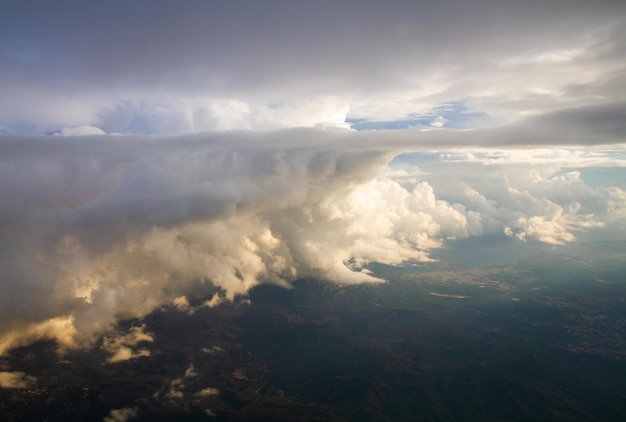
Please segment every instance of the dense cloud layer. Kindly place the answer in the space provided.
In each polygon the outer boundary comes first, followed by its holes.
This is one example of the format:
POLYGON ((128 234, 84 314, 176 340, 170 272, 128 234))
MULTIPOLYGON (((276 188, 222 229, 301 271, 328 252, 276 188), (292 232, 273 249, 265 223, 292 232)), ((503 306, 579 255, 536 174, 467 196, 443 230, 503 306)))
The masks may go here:
POLYGON ((524 3, 487 0, 394 2, 360 1, 358 5, 328 1, 309 3, 287 1, 257 2, 187 1, 184 6, 167 2, 115 1, 86 5, 72 1, 24 1, 4 1, 0 22, 0 128, 7 133, 70 133, 92 127, 91 131, 170 134, 232 129, 265 129, 302 126, 347 126, 346 122, 390 122, 407 119, 409 125, 464 127, 488 126, 554 110, 624 101, 626 4, 622 1, 557 1, 524 3), (462 115, 449 110, 462 105, 462 115))
MULTIPOLYGON (((1 139, 0 188, 3 197, 0 212, 0 351, 42 337, 55 337, 62 345, 73 346, 107 330, 117 318, 141 316, 167 303, 189 312, 188 298, 203 298, 220 288, 207 307, 242 294, 260 282, 286 286, 297 277, 317 277, 344 284, 382 281, 367 270, 367 263, 377 262, 393 265, 431 261, 433 251, 456 239, 489 234, 507 235, 518 241, 537 241, 557 245, 574 241, 579 233, 604 228, 623 231, 626 194, 618 187, 592 187, 581 180, 579 171, 560 171, 562 167, 586 165, 625 165, 622 146, 577 150, 451 149, 463 135, 469 143, 492 136, 490 131, 449 133, 448 152, 427 152, 443 133, 362 132, 294 130, 269 133, 233 132, 171 138, 147 138, 120 136, 12 138, 1 139), (386 163, 410 145, 425 152, 400 156, 387 168, 386 163)), ((136 337, 111 337, 105 343, 115 361, 149 353, 132 347, 150 336, 138 332, 136 337)))

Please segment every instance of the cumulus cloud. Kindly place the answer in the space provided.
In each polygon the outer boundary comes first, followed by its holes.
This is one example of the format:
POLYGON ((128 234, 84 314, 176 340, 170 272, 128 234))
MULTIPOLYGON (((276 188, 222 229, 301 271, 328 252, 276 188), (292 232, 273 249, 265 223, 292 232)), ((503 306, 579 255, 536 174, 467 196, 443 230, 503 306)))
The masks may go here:
POLYGON ((21 372, 8 372, 0 371, 0 388, 9 388, 13 389, 22 388, 27 388, 32 386, 36 383, 36 379, 33 377, 25 374, 21 372))
MULTIPOLYGON (((329 250, 322 261, 307 255, 324 242, 305 236, 318 225, 332 230, 325 198, 341 197, 353 187, 371 178, 386 160, 386 153, 288 149, 248 146, 226 148, 218 142, 197 138, 152 140, 115 137, 87 143, 81 138, 56 138, 52 141, 19 139, 3 144, 2 167, 2 257, 2 350, 39 338, 53 338, 70 347, 81 334, 104 332, 117 317, 142 315, 210 283, 223 289, 229 299, 263 280, 284 284, 298 275, 311 274, 327 275, 328 268, 341 268, 342 262, 329 250), (307 218, 314 213, 319 222, 311 225, 307 218), (146 142, 150 142, 151 154, 145 155, 146 142), (285 232, 294 226, 301 234, 285 232)), ((137 356, 124 342, 110 341, 117 360, 137 356)), ((352 272, 345 268, 345 281, 349 281, 352 272)))
POLYGON ((105 422, 124 422, 129 421, 135 419, 138 415, 138 408, 134 407, 135 408, 127 407, 126 408, 116 409, 111 410, 107 416, 102 420, 105 422))
POLYGON ((152 343, 154 340, 152 336, 144 331, 145 325, 136 327, 132 327, 127 335, 116 332, 110 333, 103 338, 103 349, 112 355, 108 360, 109 363, 114 363, 140 357, 150 356, 150 351, 146 349, 140 349, 136 347, 141 343, 146 342, 152 343))
POLYGON ((200 392, 191 394, 184 391, 190 388, 186 383, 191 378, 197 378, 198 374, 191 363, 181 378, 172 379, 160 390, 154 394, 154 398, 159 400, 163 399, 173 406, 177 406, 183 404, 187 395, 189 395, 195 398, 205 398, 211 396, 211 391, 217 389, 206 389, 205 393, 200 392))
MULTIPOLYGON (((118 318, 141 317, 167 303, 187 312, 190 300, 212 296, 206 307, 233 299, 261 282, 287 286, 298 277, 316 277, 344 284, 383 281, 366 268, 371 261, 392 265, 432 261, 432 251, 456 239, 493 233, 508 234, 515 239, 556 244, 574 241, 578 234, 605 225, 617 226, 623 222, 626 196, 619 186, 591 187, 574 171, 560 172, 569 156, 563 153, 506 152, 517 130, 500 129, 499 149, 458 149, 465 144, 495 144, 493 130, 420 132, 304 130, 214 133, 193 136, 149 138, 124 136, 23 138, 2 138, 0 161, 0 190, 3 199, 0 210, 0 352, 40 338, 55 338, 62 347, 77 346, 107 332, 118 318), (385 170, 391 157, 406 149, 420 150, 416 163, 398 158, 385 170), (537 154, 549 157, 533 167, 521 162, 525 153, 530 163, 537 154), (427 152, 445 147, 456 147, 448 153, 427 152)), ((116 362, 149 354, 137 344, 153 339, 137 326, 130 333, 106 336, 104 345, 116 362)), ((583 153, 568 150, 576 165, 607 160, 617 164, 624 157, 602 149, 585 147, 583 153)), ((552 129, 566 134, 569 126, 556 118, 552 129)))
POLYGON ((32 341, 43 339, 53 339, 62 347, 73 347, 77 346, 76 337, 78 333, 74 324, 74 316, 55 316, 51 314, 43 316, 35 310, 31 310, 23 309, 24 313, 32 311, 34 319, 27 324, 21 324, 13 318, 20 315, 15 308, 18 306, 30 306, 32 298, 27 296, 19 296, 15 293, 11 294, 8 290, 10 287, 9 283, 2 285, 5 296, 3 303, 5 310, 2 316, 6 318, 2 328, 3 333, 0 339, 0 354, 2 354, 11 348, 28 345, 32 341), (13 302, 12 306, 9 302, 13 302))
MULTIPOLYGON (((436 153, 418 153, 399 156, 390 165, 389 176, 406 186, 415 184, 418 177, 422 183, 429 183, 442 198, 459 205, 457 209, 462 210, 467 219, 469 233, 489 235, 504 233, 523 241, 537 240, 552 244, 559 244, 574 241, 578 234, 588 236, 599 229, 609 226, 614 228, 623 227, 624 200, 624 190, 617 186, 606 185, 594 186, 582 179, 588 168, 601 175, 607 168, 624 169, 626 162, 623 145, 583 149, 572 149, 476 150, 468 149, 436 153)), ((618 180, 614 180, 602 183, 614 183, 618 180)))
POLYGON ((199 397, 209 397, 219 395, 219 390, 216 388, 208 387, 203 389, 195 394, 199 397))
POLYGON ((179 296, 172 301, 173 306, 180 311, 185 312, 193 311, 190 307, 188 299, 184 296, 179 296))
POLYGON ((206 300, 203 304, 203 306, 209 307, 209 308, 217 306, 225 301, 224 297, 220 296, 220 294, 219 293, 215 293, 211 298, 211 299, 206 300))

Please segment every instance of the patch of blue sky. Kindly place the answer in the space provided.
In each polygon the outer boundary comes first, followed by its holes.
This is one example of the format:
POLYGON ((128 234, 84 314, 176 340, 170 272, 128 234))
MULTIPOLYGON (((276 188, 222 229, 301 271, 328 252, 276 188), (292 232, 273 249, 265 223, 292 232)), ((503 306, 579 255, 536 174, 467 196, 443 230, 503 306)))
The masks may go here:
POLYGON ((400 154, 395 157, 388 163, 388 167, 393 168, 401 168, 407 166, 418 166, 423 165, 427 163, 435 163, 441 161, 441 152, 431 152, 423 151, 421 152, 409 152, 400 154))
POLYGON ((374 130, 397 129, 422 129, 426 127, 424 126, 421 127, 417 126, 418 122, 414 120, 406 119, 408 120, 384 121, 371 121, 363 119, 351 119, 347 118, 345 123, 348 123, 352 129, 361 131, 364 130, 374 130))
POLYGON ((617 187, 623 190, 626 190, 626 167, 595 167, 571 168, 567 167, 562 169, 558 174, 564 174, 570 171, 576 171, 580 172, 580 179, 584 181, 588 186, 595 187, 617 187))
POLYGON ((420 130, 444 128, 451 129, 468 129, 480 127, 484 127, 494 120, 490 114, 483 112, 471 111, 463 100, 457 102, 447 103, 434 108, 430 112, 418 114, 416 113, 409 114, 406 118, 392 121, 379 121, 364 119, 346 118, 346 122, 355 130, 409 129, 420 130))

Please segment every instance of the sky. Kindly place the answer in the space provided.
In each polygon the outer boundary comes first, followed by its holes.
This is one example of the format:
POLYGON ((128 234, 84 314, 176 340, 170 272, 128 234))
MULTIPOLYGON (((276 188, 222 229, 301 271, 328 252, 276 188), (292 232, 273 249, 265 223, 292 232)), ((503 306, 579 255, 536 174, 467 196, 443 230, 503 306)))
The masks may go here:
MULTIPOLYGON (((370 264, 420 267, 444 259, 468 264, 462 248, 484 247, 489 242, 505 245, 501 263, 514 262, 519 246, 531 250, 563 247, 585 241, 626 240, 626 9, 624 1, 361 1, 357 2, 223 1, 114 1, 100 2, 4 0, 0 22, 0 353, 41 338, 53 338, 64 348, 89 344, 112 328, 120 318, 140 317, 167 304, 191 312, 189 303, 208 296, 207 307, 242 296, 260 282, 288 287, 299 277, 315 277, 343 284, 385 282, 370 264)), ((112 361, 137 357, 123 347, 124 339, 108 338, 112 361)))

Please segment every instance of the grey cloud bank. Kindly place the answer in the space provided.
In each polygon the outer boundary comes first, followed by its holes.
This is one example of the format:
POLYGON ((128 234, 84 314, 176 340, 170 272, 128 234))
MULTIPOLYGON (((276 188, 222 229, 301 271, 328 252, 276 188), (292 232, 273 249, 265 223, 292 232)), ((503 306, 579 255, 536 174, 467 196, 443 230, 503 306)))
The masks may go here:
MULTIPOLYGON (((418 132, 361 132, 303 129, 272 132, 243 131, 174 137, 100 136, 78 137, 5 137, 0 140, 0 193, 0 264, 0 352, 42 337, 53 337, 66 346, 77 346, 108 330, 117 318, 139 317, 167 303, 186 303, 185 296, 201 298, 220 288, 216 302, 242 295, 259 282, 287 286, 298 277, 315 277, 345 284, 382 281, 367 269, 368 263, 413 264, 432 260, 431 252, 459 239, 488 235, 510 236, 511 240, 559 245, 605 230, 623 234, 626 205, 626 193, 617 186, 591 187, 575 171, 561 172, 561 168, 590 165, 585 156, 594 155, 593 165, 626 166, 622 145, 533 150, 510 148, 517 130, 511 132, 494 151, 493 130, 418 132), (402 160, 385 165, 401 151, 419 151, 417 157, 431 157, 431 163, 402 160), (504 160, 502 165, 484 160, 485 156, 504 160), (444 151, 435 147, 450 135, 444 151), (461 147, 485 142, 490 147, 461 147)), ((593 141, 613 140, 613 131, 593 141)))
POLYGON ((180 133, 243 128, 256 129, 320 125, 345 126, 346 118, 373 121, 392 121, 432 113, 441 105, 460 101, 472 112, 483 113, 494 123, 508 122, 527 115, 574 107, 624 101, 624 30, 626 7, 622 1, 561 1, 524 3, 491 1, 345 2, 235 2, 191 1, 181 5, 168 2, 101 2, 86 4, 69 1, 28 3, 7 1, 0 19, 0 87, 4 94, 0 104, 0 123, 5 133, 30 134, 62 132, 89 125, 111 133, 180 133))

